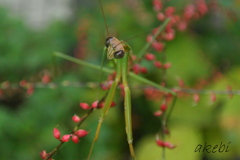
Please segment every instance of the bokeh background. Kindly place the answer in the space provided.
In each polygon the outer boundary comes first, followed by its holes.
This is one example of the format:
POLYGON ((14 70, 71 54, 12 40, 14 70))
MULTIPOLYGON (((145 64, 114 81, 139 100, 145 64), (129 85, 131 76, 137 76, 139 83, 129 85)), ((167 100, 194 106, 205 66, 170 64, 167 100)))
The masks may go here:
MULTIPOLYGON (((90 84, 97 84, 99 80, 95 76, 100 72, 84 66, 80 66, 57 57, 53 57, 53 52, 58 51, 100 65, 101 54, 106 36, 106 30, 98 0, 0 0, 0 117, 0 160, 10 159, 21 160, 40 159, 39 154, 41 150, 51 151, 59 143, 52 135, 53 128, 57 126, 62 134, 67 134, 75 125, 70 119, 75 113, 81 115, 85 113, 79 106, 79 102, 92 102, 99 98, 99 89, 90 84), (34 85, 34 89, 29 91, 19 85, 24 79, 34 85), (42 85, 44 75, 50 76, 52 84, 42 85)), ((240 160, 240 104, 239 100, 240 78, 240 23, 239 18, 240 0, 218 0, 218 7, 209 11, 203 18, 192 20, 186 31, 182 32, 177 31, 175 39, 167 43, 167 48, 165 52, 166 60, 173 64, 167 72, 166 79, 170 87, 177 87, 179 78, 183 80, 187 88, 208 90, 200 93, 200 100, 196 105, 192 99, 193 93, 186 93, 179 98, 169 122, 170 136, 166 139, 176 145, 175 149, 167 150, 166 157, 170 160, 180 159, 191 160, 240 160), (213 146, 222 144, 229 145, 229 152, 218 153, 193 152, 199 143, 203 145, 207 143, 213 146), (211 92, 216 91, 217 100, 212 103, 210 99, 211 92), (226 94, 227 86, 232 86, 233 96, 226 94)), ((146 36, 151 33, 152 29, 160 25, 152 6, 152 0, 126 0, 122 1, 112 0, 102 0, 109 32, 120 39, 126 39, 136 36, 127 42, 136 54, 146 42, 146 36)), ((137 156, 139 160, 154 159, 161 159, 162 149, 155 144, 155 135, 160 129, 160 119, 153 116, 153 112, 157 110, 161 102, 149 100, 144 96, 142 88, 134 87, 132 91, 133 122, 134 142, 137 156)), ((123 100, 118 92, 115 97, 116 107, 112 108, 103 124, 100 137, 94 148, 92 159, 97 160, 126 160, 129 155, 125 132, 123 112, 123 100)), ((55 157, 55 159, 67 160, 86 159, 101 110, 93 113, 81 127, 91 132, 89 135, 81 140, 78 144, 71 142, 65 143, 55 157)), ((162 71, 155 68, 150 64, 146 64, 148 71, 146 77, 156 81, 161 80, 162 71)), ((186 5, 195 1, 183 0, 181 1, 165 1, 166 6, 174 6, 180 15, 186 5)), ((131 80, 130 85, 139 86, 138 82, 131 80)))

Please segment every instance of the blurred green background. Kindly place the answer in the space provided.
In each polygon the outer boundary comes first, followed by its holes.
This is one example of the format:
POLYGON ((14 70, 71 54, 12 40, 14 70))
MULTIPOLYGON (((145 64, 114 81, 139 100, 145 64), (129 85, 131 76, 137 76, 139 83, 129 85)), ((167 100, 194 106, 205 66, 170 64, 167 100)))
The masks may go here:
MULTIPOLYGON (((57 126, 62 134, 67 134, 75 125, 70 119, 75 113, 81 115, 86 112, 79 108, 79 102, 94 102, 98 97, 99 89, 89 87, 88 82, 98 83, 96 76, 99 71, 75 64, 53 56, 55 50, 100 65, 101 54, 106 36, 106 30, 98 1, 94 0, 88 1, 71 1, 69 17, 61 20, 53 18, 39 27, 29 24, 19 10, 19 15, 4 5, 0 6, 0 82, 1 86, 0 99, 0 160, 13 159, 17 160, 40 159, 39 154, 41 150, 51 151, 59 143, 52 135, 53 128, 57 126), (36 85, 32 95, 27 95, 26 90, 18 85, 21 80, 26 80, 36 85), (45 73, 50 74, 51 80, 58 87, 37 86, 45 73), (81 87, 60 85, 67 82, 81 82, 81 87)), ((203 89, 224 91, 229 84, 233 90, 240 90, 240 23, 239 18, 240 2, 236 0, 221 0, 218 7, 209 11, 205 16, 200 19, 192 21, 185 32, 176 31, 176 38, 172 41, 167 43, 167 48, 165 52, 167 62, 171 62, 173 66, 167 71, 166 79, 170 87, 178 87, 178 79, 181 78, 189 88, 196 88, 201 84, 203 89)), ((178 98, 169 126, 171 135, 166 139, 176 145, 175 149, 167 150, 166 157, 170 160, 180 159, 191 160, 235 160, 240 159, 240 107, 239 96, 237 92, 232 98, 218 92, 216 102, 210 103, 210 93, 200 95, 200 102, 194 106, 191 93, 178 98), (221 142, 229 146, 229 152, 218 153, 194 152, 198 144, 220 145, 221 142)), ((118 1, 102 0, 104 10, 109 30, 112 35, 124 40, 142 34, 127 42, 136 54, 146 42, 146 37, 152 29, 160 25, 152 8, 152 1, 148 0, 142 1, 118 1)), ((155 135, 160 129, 160 119, 152 115, 159 108, 160 101, 154 102, 149 100, 144 96, 141 88, 132 88, 132 95, 134 143, 138 160, 149 160, 161 159, 162 149, 155 144, 155 135)), ((123 112, 123 100, 118 92, 115 98, 117 106, 111 109, 102 127, 100 138, 95 145, 92 160, 123 160, 128 159, 129 154, 125 131, 123 112)), ((64 160, 86 159, 101 110, 93 113, 81 127, 91 132, 77 144, 69 142, 64 145, 54 158, 64 160)), ((185 5, 194 2, 189 0, 164 2, 166 6, 174 6, 180 15, 185 5)), ((146 64, 149 71, 146 77, 157 81, 161 78, 162 72, 156 69, 150 64, 146 64)), ((135 80, 131 80, 131 85, 139 85, 135 80)), ((23 3, 23 8, 28 5, 23 3)))

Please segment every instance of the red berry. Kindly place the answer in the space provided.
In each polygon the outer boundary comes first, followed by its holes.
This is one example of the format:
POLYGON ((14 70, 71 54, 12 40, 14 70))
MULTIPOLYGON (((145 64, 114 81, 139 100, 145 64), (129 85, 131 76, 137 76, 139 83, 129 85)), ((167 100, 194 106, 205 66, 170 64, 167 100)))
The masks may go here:
POLYGON ((135 64, 132 69, 135 74, 139 74, 140 70, 140 65, 139 64, 135 64))
POLYGON ((147 53, 146 55, 145 53, 145 59, 151 61, 155 59, 155 55, 151 53, 147 53))
POLYGON ((79 140, 78 136, 74 135, 72 135, 72 140, 74 143, 78 143, 79 141, 79 140))
POLYGON ((161 68, 162 67, 162 63, 159 61, 154 61, 154 65, 158 68, 161 68))
POLYGON ((79 136, 77 137, 82 137, 86 136, 89 132, 86 131, 82 129, 79 129, 79 130, 75 132, 75 135, 79 136))
POLYGON ((61 141, 64 142, 68 142, 70 140, 71 134, 68 134, 63 136, 61 141))
POLYGON ((197 9, 201 15, 203 15, 207 13, 208 12, 208 8, 206 3, 205 0, 198 0, 197 5, 197 9))
POLYGON ((72 118, 73 121, 77 123, 82 120, 76 115, 75 114, 72 118))
POLYGON ((167 107, 166 103, 163 103, 160 107, 160 108, 164 113, 167 109, 167 107))
POLYGON ((153 6, 155 11, 160 11, 162 8, 163 7, 162 2, 161 0, 153 0, 153 6))
POLYGON ((116 106, 116 103, 112 101, 111 105, 109 106, 112 107, 116 106))
POLYGON ((86 103, 81 103, 79 104, 81 108, 85 110, 90 109, 90 106, 86 103))
POLYGON ((25 80, 23 80, 19 82, 19 85, 22 87, 26 87, 26 86, 28 82, 25 80))
MULTIPOLYGON (((108 90, 111 86, 113 82, 112 80, 107 80, 109 81, 105 81, 105 82, 100 84, 101 88, 104 90, 108 90)), ((111 77, 110 79, 112 79, 111 77)))
POLYGON ((153 41, 152 46, 156 51, 161 52, 163 50, 164 46, 165 45, 161 42, 154 42, 153 41))
POLYGON ((59 130, 56 128, 53 129, 53 134, 55 138, 59 140, 61 135, 59 130))
POLYGON ((145 67, 141 67, 140 71, 142 71, 140 72, 144 74, 147 73, 147 69, 145 67))
POLYGON ((164 36, 164 39, 168 41, 170 41, 174 39, 175 37, 175 32, 168 32, 170 33, 166 33, 164 36))
POLYGON ((165 146, 165 143, 163 141, 159 140, 156 141, 156 142, 158 146, 163 147, 165 146))
POLYGON ((192 4, 190 4, 186 6, 184 10, 184 17, 185 19, 189 19, 193 17, 195 13, 196 9, 194 5, 192 4))
POLYGON ((147 42, 151 42, 153 40, 153 36, 152 35, 148 35, 146 39, 147 42))

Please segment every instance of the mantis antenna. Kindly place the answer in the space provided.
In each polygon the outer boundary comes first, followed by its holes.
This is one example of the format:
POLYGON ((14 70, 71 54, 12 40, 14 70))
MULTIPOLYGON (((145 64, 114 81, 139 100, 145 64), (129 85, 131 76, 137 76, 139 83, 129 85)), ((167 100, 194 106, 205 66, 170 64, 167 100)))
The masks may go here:
MULTIPOLYGON (((101 0, 98 0, 100 5, 102 14, 104 21, 105 26, 107 33, 107 37, 109 37, 109 33, 107 24, 104 12, 101 0)), ((99 80, 99 86, 101 86, 102 72, 102 70, 104 62, 104 54, 102 54, 101 63, 100 69, 99 80)))
POLYGON ((105 26, 107 33, 107 37, 109 37, 109 33, 107 24, 104 12, 101 0, 98 0, 100 5, 102 14, 104 19, 105 26))

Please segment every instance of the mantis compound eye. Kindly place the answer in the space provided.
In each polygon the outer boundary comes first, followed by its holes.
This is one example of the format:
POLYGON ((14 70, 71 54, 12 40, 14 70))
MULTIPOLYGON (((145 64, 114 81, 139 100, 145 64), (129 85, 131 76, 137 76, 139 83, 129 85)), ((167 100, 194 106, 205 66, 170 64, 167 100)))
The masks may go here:
POLYGON ((123 50, 119 50, 119 51, 114 52, 114 58, 119 59, 123 58, 125 54, 123 50))
POLYGON ((111 40, 113 37, 110 37, 106 38, 105 42, 105 46, 108 48, 110 44, 111 40))

